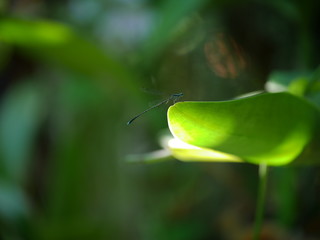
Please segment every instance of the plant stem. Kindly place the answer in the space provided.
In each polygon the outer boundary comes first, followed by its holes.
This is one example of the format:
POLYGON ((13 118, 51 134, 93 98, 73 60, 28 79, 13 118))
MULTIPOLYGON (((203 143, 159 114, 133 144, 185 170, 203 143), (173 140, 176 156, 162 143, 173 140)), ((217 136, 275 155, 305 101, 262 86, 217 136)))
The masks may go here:
POLYGON ((267 173, 268 171, 267 166, 264 162, 259 165, 259 177, 258 196, 256 210, 255 220, 254 227, 254 231, 253 240, 257 240, 259 239, 262 226, 264 212, 265 198, 266 194, 267 178, 267 173))

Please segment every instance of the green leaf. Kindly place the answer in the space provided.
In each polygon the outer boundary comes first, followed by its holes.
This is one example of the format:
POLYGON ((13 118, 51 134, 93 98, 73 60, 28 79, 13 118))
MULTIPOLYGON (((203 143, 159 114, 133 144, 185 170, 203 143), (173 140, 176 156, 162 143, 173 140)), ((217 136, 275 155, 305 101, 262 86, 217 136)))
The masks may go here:
MULTIPOLYGON (((0 41, 6 44, 18 47, 26 54, 36 59, 74 71, 96 79, 102 79, 105 85, 105 78, 109 78, 115 86, 119 86, 122 89, 129 89, 134 93, 136 88, 134 84, 134 80, 137 76, 113 56, 109 54, 103 49, 79 35, 75 33, 72 29, 60 23, 46 20, 34 20, 12 19, 8 18, 0 20, 0 41)), ((108 84, 107 90, 112 85, 108 84)))
POLYGON ((6 219, 5 220, 7 223, 12 221, 12 222, 20 220, 22 217, 26 217, 30 212, 30 206, 27 200, 27 198, 21 187, 15 184, 7 182, 1 180, 0 183, 0 212, 2 220, 6 219))
POLYGON ((290 72, 278 71, 274 71, 270 76, 267 82, 265 87, 267 91, 272 92, 280 92, 287 91, 295 95, 300 96, 304 96, 305 92, 307 89, 309 82, 310 84, 312 74, 309 72, 290 72))
POLYGON ((236 156, 229 154, 217 151, 212 149, 199 147, 185 143, 176 138, 173 138, 168 141, 168 148, 170 149, 172 156, 182 161, 187 161, 185 162, 192 161, 215 162, 243 162, 243 160, 236 156))
POLYGON ((319 118, 319 113, 317 109, 306 101, 298 97, 282 92, 284 93, 270 93, 258 95, 251 97, 228 101, 214 102, 180 102, 170 107, 168 111, 168 117, 169 127, 173 135, 182 141, 192 145, 204 148, 208 148, 238 156, 248 162, 257 164, 264 163, 271 165, 282 165, 287 164, 294 160, 303 150, 312 138, 316 127, 316 123, 319 118))
POLYGON ((43 90, 40 86, 33 82, 14 86, 4 97, 3 102, 0 107, 0 162, 2 169, 2 173, 5 177, 18 182, 24 181, 29 167, 30 158, 33 150, 35 138, 40 125, 43 121, 45 112, 43 99, 44 95, 43 90))

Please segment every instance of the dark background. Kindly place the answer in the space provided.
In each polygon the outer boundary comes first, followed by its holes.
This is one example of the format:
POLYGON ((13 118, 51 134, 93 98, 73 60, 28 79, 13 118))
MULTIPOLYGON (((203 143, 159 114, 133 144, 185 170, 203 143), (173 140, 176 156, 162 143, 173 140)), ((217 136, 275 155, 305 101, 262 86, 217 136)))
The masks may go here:
MULTIPOLYGON (((0 224, 0 238, 8 240, 33 239, 116 239, 163 240, 250 239, 255 210, 258 175, 256 166, 247 164, 201 163, 184 163, 176 160, 154 164, 131 164, 126 162, 127 156, 160 149, 158 141, 160 132, 167 127, 165 106, 150 112, 129 126, 125 124, 130 118, 173 93, 184 92, 183 100, 226 100, 252 91, 263 90, 265 82, 274 71, 296 72, 301 71, 312 72, 320 62, 320 30, 319 0, 272 0, 268 1, 250 0, 237 1, 233 0, 81 0, 16 0, 12 1, 0 1, 0 224)), ((319 167, 294 167, 271 168, 268 188, 263 239, 320 239, 320 188, 319 167)))

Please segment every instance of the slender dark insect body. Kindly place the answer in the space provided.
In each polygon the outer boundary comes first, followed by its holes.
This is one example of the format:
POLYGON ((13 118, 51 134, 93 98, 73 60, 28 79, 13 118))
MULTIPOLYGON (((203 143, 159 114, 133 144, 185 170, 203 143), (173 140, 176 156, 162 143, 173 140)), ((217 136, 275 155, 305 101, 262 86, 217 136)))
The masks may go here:
POLYGON ((168 98, 153 106, 147 109, 134 117, 129 121, 128 120, 127 125, 129 125, 136 119, 145 113, 163 104, 167 104, 171 99, 173 102, 174 103, 176 103, 177 100, 183 96, 183 93, 176 93, 178 94, 173 94, 168 98))

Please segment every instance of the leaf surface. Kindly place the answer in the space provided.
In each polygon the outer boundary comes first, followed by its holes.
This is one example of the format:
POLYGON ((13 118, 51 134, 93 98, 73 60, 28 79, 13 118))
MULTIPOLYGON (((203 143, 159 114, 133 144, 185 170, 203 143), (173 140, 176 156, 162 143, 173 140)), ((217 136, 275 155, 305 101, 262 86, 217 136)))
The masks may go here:
POLYGON ((214 102, 180 102, 170 107, 168 111, 168 121, 170 130, 175 137, 184 142, 199 147, 212 149, 230 154, 235 155, 248 162, 258 164, 263 162, 272 165, 281 165, 288 164, 300 154, 313 137, 319 117, 319 112, 314 106, 301 98, 283 92, 281 93, 270 93, 262 94, 251 97, 228 101, 214 102))

